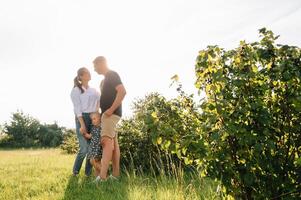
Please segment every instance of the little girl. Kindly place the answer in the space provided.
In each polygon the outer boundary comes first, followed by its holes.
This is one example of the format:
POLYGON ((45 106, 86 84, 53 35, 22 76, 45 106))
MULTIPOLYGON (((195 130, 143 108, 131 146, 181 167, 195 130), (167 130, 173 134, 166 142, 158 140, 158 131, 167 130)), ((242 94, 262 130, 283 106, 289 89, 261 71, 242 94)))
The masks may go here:
POLYGON ((100 143, 101 125, 101 121, 100 114, 97 112, 93 112, 95 113, 91 113, 90 116, 93 126, 91 130, 90 137, 91 135, 91 141, 89 146, 87 155, 87 159, 90 159, 90 161, 94 168, 97 176, 96 181, 98 181, 100 173, 101 165, 101 157, 102 151, 100 143))

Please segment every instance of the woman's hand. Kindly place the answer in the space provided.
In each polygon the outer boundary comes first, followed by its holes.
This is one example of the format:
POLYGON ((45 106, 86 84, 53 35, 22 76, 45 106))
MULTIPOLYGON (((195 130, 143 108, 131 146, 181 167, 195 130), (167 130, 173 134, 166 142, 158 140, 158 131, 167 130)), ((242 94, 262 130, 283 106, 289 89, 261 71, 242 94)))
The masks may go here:
POLYGON ((92 135, 88 133, 85 133, 84 136, 85 139, 91 139, 92 135))
POLYGON ((85 124, 85 123, 82 116, 81 116, 79 117, 78 118, 78 119, 80 123, 80 130, 79 128, 80 133, 84 136, 87 132, 87 130, 85 124))
POLYGON ((80 129, 81 134, 85 135, 87 132, 87 131, 85 126, 81 126, 80 129))

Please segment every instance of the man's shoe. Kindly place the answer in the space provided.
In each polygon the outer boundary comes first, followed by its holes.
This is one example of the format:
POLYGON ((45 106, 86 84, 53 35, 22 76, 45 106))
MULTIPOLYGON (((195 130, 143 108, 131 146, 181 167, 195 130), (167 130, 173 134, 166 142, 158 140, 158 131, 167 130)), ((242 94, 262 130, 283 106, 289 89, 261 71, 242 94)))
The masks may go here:
POLYGON ((95 180, 92 182, 95 183, 106 182, 106 180, 101 179, 100 176, 97 176, 95 180))

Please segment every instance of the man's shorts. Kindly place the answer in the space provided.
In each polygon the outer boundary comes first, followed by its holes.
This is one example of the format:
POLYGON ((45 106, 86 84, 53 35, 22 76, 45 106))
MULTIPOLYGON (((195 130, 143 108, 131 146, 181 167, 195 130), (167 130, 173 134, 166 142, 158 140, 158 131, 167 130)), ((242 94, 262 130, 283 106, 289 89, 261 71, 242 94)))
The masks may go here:
POLYGON ((120 116, 114 114, 109 117, 105 114, 103 114, 101 118, 101 129, 102 127, 101 133, 101 137, 106 136, 111 138, 115 138, 116 134, 116 127, 118 122, 120 121, 121 117, 118 117, 120 116))

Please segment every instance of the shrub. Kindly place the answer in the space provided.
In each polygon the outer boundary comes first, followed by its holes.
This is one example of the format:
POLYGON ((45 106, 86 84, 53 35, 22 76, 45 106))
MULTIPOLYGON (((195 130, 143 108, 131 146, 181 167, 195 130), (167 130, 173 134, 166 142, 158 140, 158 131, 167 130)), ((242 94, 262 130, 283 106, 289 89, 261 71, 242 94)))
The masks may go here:
POLYGON ((232 194, 238 198, 249 199, 273 198, 278 199, 286 197, 296 198, 300 197, 301 184, 300 167, 296 163, 301 154, 301 139, 300 135, 301 127, 300 123, 301 119, 301 50, 297 47, 285 45, 276 45, 275 40, 279 37, 264 28, 260 30, 261 41, 252 43, 241 42, 238 48, 227 51, 216 46, 210 46, 206 49, 199 52, 196 67, 196 75, 197 79, 195 84, 198 89, 206 92, 207 98, 201 105, 203 113, 201 126, 208 149, 207 154, 200 165, 206 166, 206 172, 209 176, 221 179, 228 193, 232 194))
POLYGON ((63 151, 64 152, 70 154, 74 154, 78 152, 79 148, 79 146, 76 134, 74 130, 72 129, 66 129, 63 136, 63 141, 60 147, 63 151))
POLYGON ((147 106, 144 113, 143 113, 146 126, 145 131, 151 135, 153 143, 158 144, 160 148, 167 152, 177 156, 187 166, 196 166, 194 160, 196 161, 205 156, 206 151, 201 133, 200 124, 200 115, 197 104, 193 101, 193 95, 187 95, 182 90, 181 84, 179 84, 178 90, 180 94, 177 98, 167 100, 161 96, 156 96, 152 99, 152 103, 147 106))
POLYGON ((301 119, 301 50, 297 47, 285 45, 276 45, 275 40, 279 37, 265 29, 261 29, 260 33, 262 38, 260 42, 251 43, 241 42, 238 48, 227 51, 216 46, 210 46, 199 52, 195 69, 197 79, 195 85, 199 92, 206 92, 206 97, 201 102, 199 111, 192 98, 179 89, 180 93, 179 98, 167 101, 162 97, 155 97, 152 104, 145 108, 145 123, 155 142, 163 149, 174 153, 188 165, 196 164, 201 171, 201 175, 221 180, 225 192, 239 199, 276 199, 287 198, 296 199, 300 197, 301 185, 301 167, 300 163, 301 151, 300 123, 301 119))
POLYGON ((146 121, 146 114, 156 101, 157 98, 163 98, 162 96, 156 93, 153 93, 146 96, 142 99, 137 100, 133 104, 133 116, 128 119, 122 120, 118 129, 119 141, 121 152, 121 164, 128 168, 139 170, 143 172, 152 172, 159 173, 163 172, 168 174, 172 171, 170 171, 173 165, 179 165, 179 159, 175 156, 174 156, 158 147, 157 143, 155 139, 155 133, 150 131, 149 127, 146 121))

